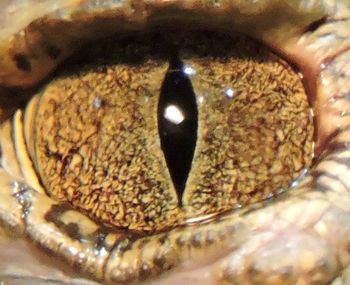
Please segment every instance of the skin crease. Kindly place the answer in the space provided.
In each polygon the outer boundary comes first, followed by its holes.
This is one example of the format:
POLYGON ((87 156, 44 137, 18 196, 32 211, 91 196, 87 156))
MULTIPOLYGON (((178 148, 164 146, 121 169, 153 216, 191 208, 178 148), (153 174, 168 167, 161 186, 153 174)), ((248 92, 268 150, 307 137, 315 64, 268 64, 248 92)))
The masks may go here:
MULTIPOLYGON (((317 165, 318 172, 331 169, 339 179, 335 182, 331 176, 319 178, 317 185, 327 185, 334 190, 322 192, 311 191, 306 195, 295 199, 294 194, 272 206, 261 209, 243 217, 244 223, 252 224, 254 229, 250 232, 250 238, 245 242, 237 242, 238 248, 231 246, 224 248, 233 252, 220 254, 221 259, 214 255, 209 255, 204 262, 198 258, 184 262, 171 272, 149 284, 178 284, 182 282, 186 284, 313 284, 348 284, 346 268, 349 264, 347 236, 349 236, 348 195, 344 188, 347 184, 340 178, 345 177, 348 171, 346 166, 325 160, 317 165), (285 264, 284 273, 294 275, 287 269, 291 266, 295 266, 298 277, 291 279, 293 283, 282 283, 279 278, 280 268, 276 264, 285 264), (296 265, 292 262, 293 256, 300 263, 296 265), (301 216, 294 213, 305 212, 301 216)), ((256 31, 258 37, 295 61, 308 81, 309 88, 317 99, 313 101, 319 128, 318 139, 316 146, 318 151, 333 144, 335 148, 341 146, 340 142, 348 141, 347 132, 333 136, 333 140, 329 140, 329 145, 325 145, 333 131, 348 125, 347 113, 348 109, 346 98, 338 100, 336 96, 340 97, 349 90, 345 80, 349 76, 348 57, 348 44, 345 39, 349 38, 347 25, 348 12, 345 1, 330 2, 324 2, 329 19, 317 29, 301 33, 291 29, 289 36, 281 37, 279 32, 272 29, 256 31)), ((36 263, 37 255, 32 261, 32 251, 27 255, 27 243, 21 240, 14 240, 3 237, 1 254, 7 258, 16 253, 15 248, 21 253, 21 264, 26 263, 26 268, 17 268, 18 256, 11 269, 5 258, 1 258, 2 266, 12 270, 12 274, 21 275, 43 276, 47 278, 62 279, 71 282, 70 277, 50 266, 50 261, 42 254, 40 258, 42 262, 36 263)), ((4 279, 9 284, 24 284, 22 280, 8 280, 4 279)), ((18 83, 26 85, 37 80, 32 78, 18 83)), ((346 150, 340 156, 345 160, 348 156, 346 150)), ((321 19, 323 13, 319 13, 313 20, 321 19)), ((38 282, 28 280, 26 284, 38 284, 38 282)), ((288 282, 288 278, 284 278, 284 282, 288 282)), ((304 184, 306 189, 308 180, 304 184)))

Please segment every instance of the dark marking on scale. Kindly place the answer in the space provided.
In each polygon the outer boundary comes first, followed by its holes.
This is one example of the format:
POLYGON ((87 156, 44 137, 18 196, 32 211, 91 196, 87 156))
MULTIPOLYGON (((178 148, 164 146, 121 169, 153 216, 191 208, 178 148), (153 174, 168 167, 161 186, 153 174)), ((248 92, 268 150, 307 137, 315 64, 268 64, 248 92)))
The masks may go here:
POLYGON ((68 235, 71 239, 80 241, 82 238, 81 233, 80 235, 79 225, 73 222, 67 224, 61 221, 60 219, 62 215, 68 211, 75 210, 67 203, 61 203, 63 204, 56 205, 52 205, 50 210, 45 214, 44 218, 47 222, 55 224, 56 226, 68 235))
POLYGON ((15 61, 17 68, 25 72, 29 72, 28 73, 32 71, 32 67, 30 62, 27 56, 26 56, 22 54, 16 54, 13 56, 13 60, 15 61))
POLYGON ((63 51, 59 48, 55 46, 51 45, 50 45, 45 48, 45 53, 53 60, 54 60, 58 59, 62 52, 63 51))
POLYGON ((317 30, 319 28, 326 23, 327 23, 327 17, 325 16, 313 22, 306 27, 305 32, 313 32, 317 30))
POLYGON ((334 180, 338 182, 350 193, 349 188, 343 180, 338 176, 329 172, 323 171, 317 171, 317 170, 311 173, 311 174, 314 179, 314 184, 313 182, 312 188, 316 189, 321 192, 327 192, 332 190, 332 187, 323 183, 320 183, 318 178, 322 177, 326 177, 330 179, 334 180))
POLYGON ((350 157, 346 157, 332 156, 334 157, 330 157, 327 159, 335 162, 339 164, 341 164, 347 167, 348 168, 349 168, 350 162, 350 157))
POLYGON ((143 282, 144 281, 145 281, 151 277, 152 271, 151 267, 146 263, 142 263, 142 265, 140 267, 138 274, 139 275, 138 279, 143 282))
POLYGON ((350 131, 350 125, 349 125, 341 127, 335 130, 330 134, 328 136, 320 146, 318 146, 319 151, 317 152, 319 153, 315 158, 314 166, 318 164, 320 162, 327 158, 328 155, 338 153, 349 150, 350 148, 350 144, 346 142, 338 141, 337 140, 339 135, 344 132, 350 131))

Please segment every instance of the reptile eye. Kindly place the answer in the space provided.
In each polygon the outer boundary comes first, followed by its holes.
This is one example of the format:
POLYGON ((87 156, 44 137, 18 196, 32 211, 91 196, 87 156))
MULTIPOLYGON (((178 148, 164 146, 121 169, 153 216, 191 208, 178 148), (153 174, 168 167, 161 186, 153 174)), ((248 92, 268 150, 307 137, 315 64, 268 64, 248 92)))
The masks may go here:
POLYGON ((138 35, 115 38, 94 45, 74 56, 55 78, 44 87, 28 105, 24 118, 26 144, 41 186, 55 200, 68 203, 106 226, 143 232, 159 231, 196 220, 203 220, 248 204, 270 198, 291 186, 311 163, 313 132, 312 119, 303 85, 297 73, 284 61, 259 44, 241 36, 228 36, 209 33, 155 33, 144 36, 138 35))
POLYGON ((0 100, 6 105, 0 116, 11 116, 13 110, 3 93, 7 93, 18 110, 11 121, 1 122, 0 131, 0 257, 0 280, 6 283, 91 283, 85 278, 106 284, 160 283, 164 284, 210 284, 324 284, 347 283, 350 228, 349 173, 350 110, 349 99, 350 54, 346 44, 350 38, 348 1, 195 1, 162 0, 146 1, 18 1, 1 1, 0 100), (315 114, 314 123, 300 78, 287 63, 275 55, 281 55, 302 73, 308 97, 315 114), (234 31, 248 35, 258 40, 258 45, 243 37, 231 35, 234 31), (215 33, 184 31, 190 29, 211 29, 215 33), (83 45, 87 45, 72 58, 66 58, 83 45), (7 230, 15 234, 16 240, 7 238, 7 230), (157 27, 158 35, 149 36, 150 30, 157 27), (261 43, 267 44, 275 54, 261 47, 261 43), (31 90, 37 94, 27 105, 31 90), (315 158, 312 153, 314 128, 315 158), (39 252, 32 251, 32 245, 37 245, 39 252), (119 35, 106 41, 114 32, 119 35), (181 138, 188 138, 186 145, 181 138))
POLYGON ((282 189, 286 189, 311 162, 312 152, 312 123, 304 89, 299 77, 286 63, 258 44, 241 36, 226 37, 203 32, 192 37, 185 33, 171 38, 155 32, 153 36, 116 39, 95 46, 83 55, 78 56, 63 68, 59 76, 42 89, 26 110, 25 132, 32 160, 42 185, 50 196, 59 201, 67 202, 105 225, 139 231, 157 231, 185 223, 194 218, 199 219, 222 213, 243 205, 272 197, 282 189))

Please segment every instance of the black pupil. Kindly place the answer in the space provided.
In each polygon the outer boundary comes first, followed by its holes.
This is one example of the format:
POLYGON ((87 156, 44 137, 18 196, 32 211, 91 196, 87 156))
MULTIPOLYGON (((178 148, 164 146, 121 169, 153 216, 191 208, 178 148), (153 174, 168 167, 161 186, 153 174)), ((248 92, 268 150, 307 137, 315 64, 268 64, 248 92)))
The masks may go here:
POLYGON ((171 177, 180 201, 183 194, 193 158, 197 138, 198 116, 196 98, 188 75, 192 71, 191 67, 184 65, 177 57, 170 61, 170 65, 162 85, 158 109, 158 125, 161 145, 171 177))

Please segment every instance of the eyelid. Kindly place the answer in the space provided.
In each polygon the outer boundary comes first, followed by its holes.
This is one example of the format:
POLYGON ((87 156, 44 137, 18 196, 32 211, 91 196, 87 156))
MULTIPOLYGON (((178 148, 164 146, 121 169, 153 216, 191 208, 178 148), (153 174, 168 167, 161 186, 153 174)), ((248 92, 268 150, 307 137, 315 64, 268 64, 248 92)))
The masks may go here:
POLYGON ((181 1, 177 0, 163 1, 126 1, 122 3, 113 1, 88 1, 84 3, 62 0, 58 3, 51 1, 48 5, 31 3, 16 7, 5 3, 1 12, 4 19, 0 36, 0 49, 4 55, 3 59, 0 63, 0 85, 11 86, 29 87, 37 84, 51 72, 78 47, 90 40, 129 30, 138 30, 169 21, 169 24, 174 24, 174 19, 178 19, 184 23, 192 23, 227 30, 227 25, 232 29, 248 33, 271 44, 280 44, 301 30, 306 25, 322 18, 325 14, 324 8, 320 1, 314 1, 304 8, 304 1, 293 1, 293 5, 285 1, 260 1, 249 4, 245 1, 221 1, 217 3, 198 3, 198 1, 181 1), (260 31, 255 24, 257 16, 261 24, 260 31), (283 39, 276 36, 283 34, 283 39), (280 9, 287 12, 279 13, 280 9), (276 14, 282 16, 276 18, 276 14))

